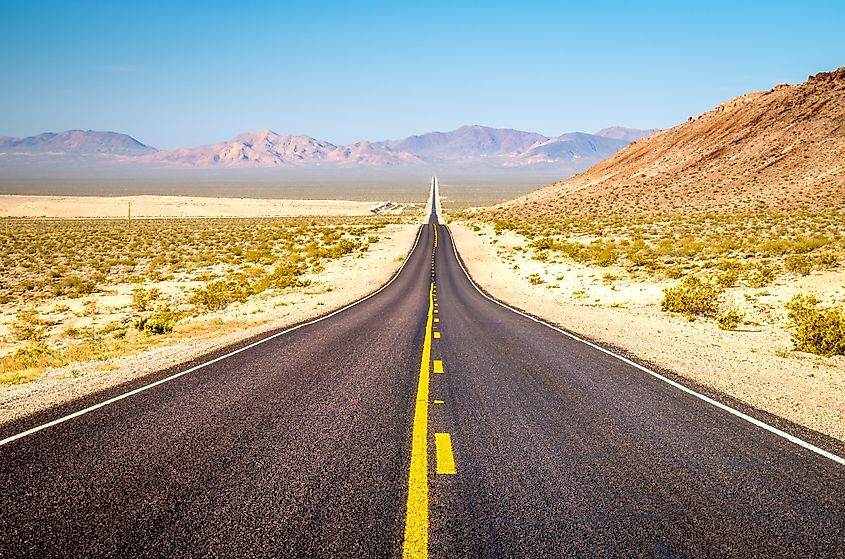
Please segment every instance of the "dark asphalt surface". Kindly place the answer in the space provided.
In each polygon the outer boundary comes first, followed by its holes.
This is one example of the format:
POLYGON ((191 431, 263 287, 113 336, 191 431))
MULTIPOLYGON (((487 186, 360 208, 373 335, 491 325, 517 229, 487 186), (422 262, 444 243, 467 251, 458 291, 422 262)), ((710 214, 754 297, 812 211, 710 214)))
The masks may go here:
MULTIPOLYGON (((0 447, 0 557, 170 556, 175 557, 390 557, 401 556, 413 414, 428 303, 433 225, 423 226, 418 247, 397 279, 377 296, 324 321, 310 325, 152 389, 0 447)), ((432 359, 442 359, 446 373, 431 376, 430 397, 445 402, 429 406, 430 552, 435 557, 845 557, 845 468, 703 402, 615 358, 507 310, 480 296, 459 267, 446 227, 438 226, 437 292, 440 339, 433 340, 432 359), (435 475, 434 432, 451 432, 458 473, 452 477, 435 475)))

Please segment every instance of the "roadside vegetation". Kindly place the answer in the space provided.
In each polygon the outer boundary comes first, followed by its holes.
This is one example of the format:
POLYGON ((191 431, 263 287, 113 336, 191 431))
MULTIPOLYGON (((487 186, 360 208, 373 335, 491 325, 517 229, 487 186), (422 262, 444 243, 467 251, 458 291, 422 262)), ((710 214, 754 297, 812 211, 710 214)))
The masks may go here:
MULTIPOLYGON (((364 218, 204 219, 160 219, 135 221, 129 231, 125 222, 116 220, 65 220, 15 219, 0 240, 0 383, 27 382, 48 368, 132 353, 158 343, 160 338, 179 334, 180 325, 204 320, 230 320, 227 309, 261 296, 278 296, 307 289, 332 260, 361 256, 382 238, 386 225, 401 222, 402 217, 377 216, 364 218)), ((286 303, 272 300, 269 308, 286 303)))
MULTIPOLYGON (((683 316, 688 320, 709 319, 722 330, 736 330, 748 319, 744 307, 754 308, 757 318, 761 314, 786 326, 795 337, 794 349, 826 356, 841 355, 845 342, 844 311, 837 305, 822 306, 812 295, 803 295, 775 310, 761 302, 775 286, 794 283, 813 274, 842 270, 845 259, 845 214, 837 210, 814 212, 639 216, 614 215, 529 218, 506 218, 500 213, 464 213, 456 216, 478 234, 485 234, 479 225, 484 222, 493 229, 491 243, 498 244, 505 234, 517 235, 508 248, 499 250, 501 258, 513 261, 514 272, 520 269, 517 254, 543 265, 545 270, 570 263, 593 268, 603 277, 602 284, 616 291, 619 284, 666 285, 657 303, 662 311, 683 316)), ((537 273, 533 268, 524 272, 528 283, 536 285, 563 279, 559 272, 537 273)), ((582 299, 591 304, 600 304, 600 300, 578 288, 570 294, 570 299, 582 299)))

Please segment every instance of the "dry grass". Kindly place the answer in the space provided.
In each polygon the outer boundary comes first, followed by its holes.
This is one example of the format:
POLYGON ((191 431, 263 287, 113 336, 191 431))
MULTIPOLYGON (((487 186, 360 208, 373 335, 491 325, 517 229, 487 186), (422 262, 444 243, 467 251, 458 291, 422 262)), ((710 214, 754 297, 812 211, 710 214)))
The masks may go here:
POLYGON ((139 220, 128 232, 124 222, 113 220, 14 220, 8 235, 0 237, 0 346, 6 355, 0 358, 0 382, 17 383, 29 381, 47 368, 107 359, 134 353, 188 334, 180 328, 181 323, 217 312, 234 302, 244 302, 264 292, 280 293, 306 286, 311 282, 302 275, 318 275, 328 261, 362 254, 380 240, 384 227, 403 218, 379 216, 350 218, 210 219, 139 220))
POLYGON ((580 263, 602 267, 620 265, 632 274, 658 275, 672 279, 694 274, 715 274, 722 287, 731 287, 739 282, 761 288, 781 275, 806 275, 811 271, 837 268, 845 259, 845 213, 834 210, 814 213, 807 212, 756 214, 718 214, 695 216, 631 216, 504 219, 494 216, 490 217, 497 233, 510 229, 529 240, 525 250, 532 250, 538 260, 561 257, 580 263))

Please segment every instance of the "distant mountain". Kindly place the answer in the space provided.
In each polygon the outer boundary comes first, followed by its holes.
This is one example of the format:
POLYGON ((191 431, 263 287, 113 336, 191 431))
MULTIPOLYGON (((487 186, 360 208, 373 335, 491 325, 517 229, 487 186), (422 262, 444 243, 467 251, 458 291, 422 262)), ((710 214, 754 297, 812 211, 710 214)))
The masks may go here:
POLYGON ((103 154, 108 155, 131 156, 143 155, 155 152, 154 148, 145 145, 128 135, 112 132, 106 132, 74 130, 55 133, 43 133, 35 136, 19 138, 0 136, 0 153, 11 153, 23 155, 92 155, 103 154))
POLYGON ((365 141, 339 147, 325 141, 302 135, 280 135, 268 129, 263 129, 256 132, 242 134, 228 141, 194 148, 183 148, 158 152, 146 158, 151 161, 171 163, 183 166, 200 167, 222 166, 227 167, 281 167, 314 164, 322 162, 376 166, 412 165, 422 161, 415 156, 407 153, 396 153, 384 146, 365 141))
POLYGON ((757 213, 761 212, 845 210, 845 71, 845 67, 834 71, 815 74, 802 84, 776 86, 767 91, 751 92, 728 101, 673 128, 657 132, 647 139, 634 143, 586 171, 506 204, 502 213, 515 216, 654 214, 757 213))
POLYGON ((575 161, 582 159, 597 162, 612 156, 627 145, 629 141, 578 132, 560 135, 535 145, 518 156, 524 161, 538 163, 544 162, 575 161))
POLYGON ((292 165, 297 163, 325 160, 329 154, 339 149, 332 144, 306 136, 280 135, 266 128, 255 132, 241 134, 228 141, 191 148, 184 148, 160 151, 144 158, 152 162, 168 163, 191 167, 210 167, 214 166, 235 167, 241 166, 268 167, 292 165))
POLYGON ((362 141, 346 146, 342 146, 330 154, 329 159, 336 161, 351 163, 362 163, 375 166, 390 166, 417 165, 423 163, 422 159, 412 153, 401 151, 395 151, 383 144, 366 141, 362 141))
POLYGON ((433 132, 403 139, 383 142, 386 146, 397 151, 405 151, 424 158, 451 159, 497 155, 511 155, 518 154, 538 143, 549 139, 541 134, 510 129, 498 129, 475 125, 461 127, 451 132, 433 132))
POLYGON ((596 136, 619 140, 623 140, 627 142, 632 142, 649 137, 660 130, 656 129, 652 129, 644 130, 628 128, 617 126, 605 128, 595 133, 596 136))
POLYGON ((606 129, 607 137, 576 132, 552 138, 533 132, 470 125, 447 132, 435 132, 380 142, 362 141, 342 146, 304 135, 282 135, 267 129, 241 134, 229 140, 212 144, 159 151, 123 134, 75 130, 58 133, 47 133, 27 138, 0 137, 0 173, 34 174, 45 165, 59 173, 64 165, 83 171, 95 164, 97 169, 105 170, 120 166, 136 169, 153 168, 210 168, 373 167, 410 167, 429 165, 442 169, 450 166, 464 170, 535 166, 570 174, 584 169, 614 154, 627 144, 627 138, 645 135, 649 132, 618 128, 606 129))

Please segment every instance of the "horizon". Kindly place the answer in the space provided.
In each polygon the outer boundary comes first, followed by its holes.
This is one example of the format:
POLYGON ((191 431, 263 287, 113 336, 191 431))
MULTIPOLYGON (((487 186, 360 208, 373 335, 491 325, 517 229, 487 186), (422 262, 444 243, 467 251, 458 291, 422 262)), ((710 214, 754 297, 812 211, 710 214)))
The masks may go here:
POLYGON ((457 128, 469 124, 536 132, 549 137, 572 131, 592 132, 615 125, 641 129, 668 128, 740 94, 782 83, 800 83, 809 75, 837 68, 845 42, 836 28, 845 8, 833 2, 815 2, 812 9, 787 3, 717 4, 689 7, 654 1, 646 6, 573 7, 538 1, 516 7, 501 3, 485 4, 485 10, 439 3, 418 7, 386 4, 299 6, 262 5, 248 13, 232 13, 220 4, 190 2, 105 5, 88 2, 51 3, 11 5, 0 27, 0 46, 17 56, 3 57, 0 68, 9 85, 0 92, 0 134, 18 137, 75 129, 121 132, 158 149, 214 144, 249 130, 267 128, 281 134, 306 135, 343 145, 363 140, 379 141, 457 128))
MULTIPOLYGON (((230 137, 211 141, 204 144, 179 146, 175 148, 163 148, 143 142, 133 135, 132 131, 110 130, 101 130, 77 128, 62 130, 44 130, 28 136, 15 136, 0 134, 0 138, 4 137, 19 140, 44 134, 58 134, 70 132, 76 132, 106 134, 113 133, 128 137, 143 144, 144 146, 163 151, 174 149, 191 148, 228 142, 241 135, 248 134, 258 134, 266 131, 279 136, 302 136, 340 146, 366 141, 376 143, 396 141, 433 134, 448 134, 464 128, 478 128, 523 133, 535 133, 534 131, 517 129, 506 127, 494 127, 481 124, 464 124, 453 129, 447 130, 432 130, 421 132, 413 132, 402 137, 390 138, 361 138, 347 144, 338 143, 328 138, 314 136, 307 133, 294 134, 284 131, 280 132, 268 127, 241 131, 230 137)), ((578 130, 564 131, 547 137, 553 138, 569 134, 583 134, 596 135, 600 132, 617 128, 625 130, 645 132, 650 129, 638 129, 616 124, 595 131, 578 130)))

